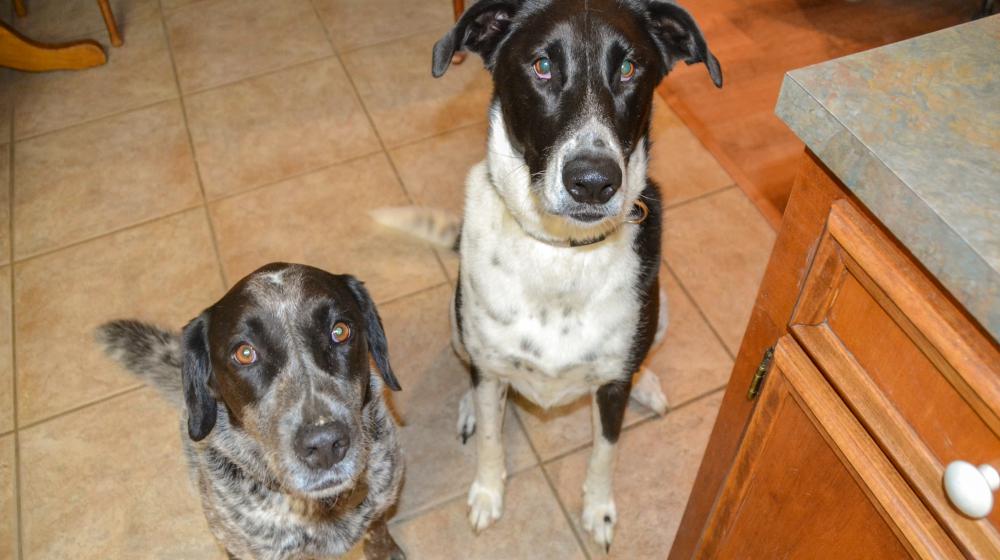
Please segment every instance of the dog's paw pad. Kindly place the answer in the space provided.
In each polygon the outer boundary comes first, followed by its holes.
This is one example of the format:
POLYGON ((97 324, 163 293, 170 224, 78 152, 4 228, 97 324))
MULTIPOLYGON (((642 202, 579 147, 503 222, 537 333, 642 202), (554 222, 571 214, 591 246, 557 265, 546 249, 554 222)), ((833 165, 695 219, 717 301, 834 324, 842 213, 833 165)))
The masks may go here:
POLYGON ((476 426, 474 392, 470 389, 463 396, 459 404, 459 412, 457 424, 457 430, 463 445, 470 439, 475 432, 476 426))
POLYGON ((474 531, 478 533, 491 525, 501 517, 503 508, 503 482, 493 488, 475 481, 470 488, 468 497, 469 515, 469 521, 474 531))
POLYGON ((662 389, 658 376, 653 372, 643 366, 638 373, 631 394, 632 398, 661 416, 667 412, 669 405, 667 398, 662 389))
POLYGON ((582 518, 582 526, 590 535, 593 541, 607 553, 610 549, 617 517, 615 505, 613 499, 601 500, 591 500, 586 498, 582 518))

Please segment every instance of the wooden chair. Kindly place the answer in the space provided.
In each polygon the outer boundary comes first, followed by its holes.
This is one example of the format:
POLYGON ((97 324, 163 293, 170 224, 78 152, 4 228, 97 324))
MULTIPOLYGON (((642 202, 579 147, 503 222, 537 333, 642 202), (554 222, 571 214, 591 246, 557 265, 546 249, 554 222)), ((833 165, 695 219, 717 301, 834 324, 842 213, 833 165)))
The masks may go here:
MULTIPOLYGON (((20 34, 4 22, 0 21, 0 66, 29 71, 80 69, 103 65, 107 60, 106 55, 99 44, 91 40, 86 40, 57 45, 50 45, 37 42, 20 34)), ((110 41, 113 46, 120 47, 123 42, 108 0, 97 0, 108 31, 110 41)), ((24 17, 28 14, 23 0, 13 0, 15 12, 18 17, 24 17)))

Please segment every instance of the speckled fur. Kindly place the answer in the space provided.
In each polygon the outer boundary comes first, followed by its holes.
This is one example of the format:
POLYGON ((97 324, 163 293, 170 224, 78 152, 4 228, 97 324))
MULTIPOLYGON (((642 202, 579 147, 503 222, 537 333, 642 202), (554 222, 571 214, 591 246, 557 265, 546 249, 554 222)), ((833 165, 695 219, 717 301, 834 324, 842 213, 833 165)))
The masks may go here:
MULTIPOLYGON (((265 452, 259 442, 245 431, 232 426, 225 408, 219 407, 214 429, 205 439, 195 442, 188 438, 186 413, 182 413, 181 434, 191 477, 199 492, 210 530, 230 554, 242 560, 310 560, 334 557, 344 554, 363 538, 373 522, 380 522, 398 496, 403 471, 402 458, 394 423, 382 397, 383 382, 373 370, 370 380, 371 399, 362 411, 362 455, 367 455, 366 466, 351 489, 335 498, 308 499, 284 490, 268 465, 265 452)), ((183 410, 181 388, 181 361, 179 335, 134 321, 116 321, 102 327, 98 334, 108 353, 145 381, 160 391, 183 410)))

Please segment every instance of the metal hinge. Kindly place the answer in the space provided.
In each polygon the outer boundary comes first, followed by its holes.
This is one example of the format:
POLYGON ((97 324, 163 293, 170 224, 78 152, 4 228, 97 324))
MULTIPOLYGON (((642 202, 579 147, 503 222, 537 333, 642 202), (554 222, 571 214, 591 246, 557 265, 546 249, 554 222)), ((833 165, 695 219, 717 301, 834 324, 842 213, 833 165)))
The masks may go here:
POLYGON ((770 368, 773 359, 774 351, 774 347, 772 346, 766 350, 762 359, 751 381, 747 394, 748 400, 754 400, 758 395, 765 376, 770 368))

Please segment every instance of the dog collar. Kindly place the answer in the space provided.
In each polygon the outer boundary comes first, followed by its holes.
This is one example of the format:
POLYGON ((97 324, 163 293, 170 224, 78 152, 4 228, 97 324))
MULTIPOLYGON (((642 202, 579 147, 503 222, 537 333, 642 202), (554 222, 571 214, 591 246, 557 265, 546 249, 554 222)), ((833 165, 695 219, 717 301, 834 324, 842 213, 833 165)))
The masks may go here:
POLYGON ((624 220, 622 224, 610 231, 594 238, 584 240, 554 241, 535 238, 538 240, 550 245, 561 247, 579 247, 591 245, 598 243, 615 233, 625 224, 632 224, 637 225, 645 221, 649 214, 649 208, 643 201, 637 200, 630 211, 628 217, 624 220))

